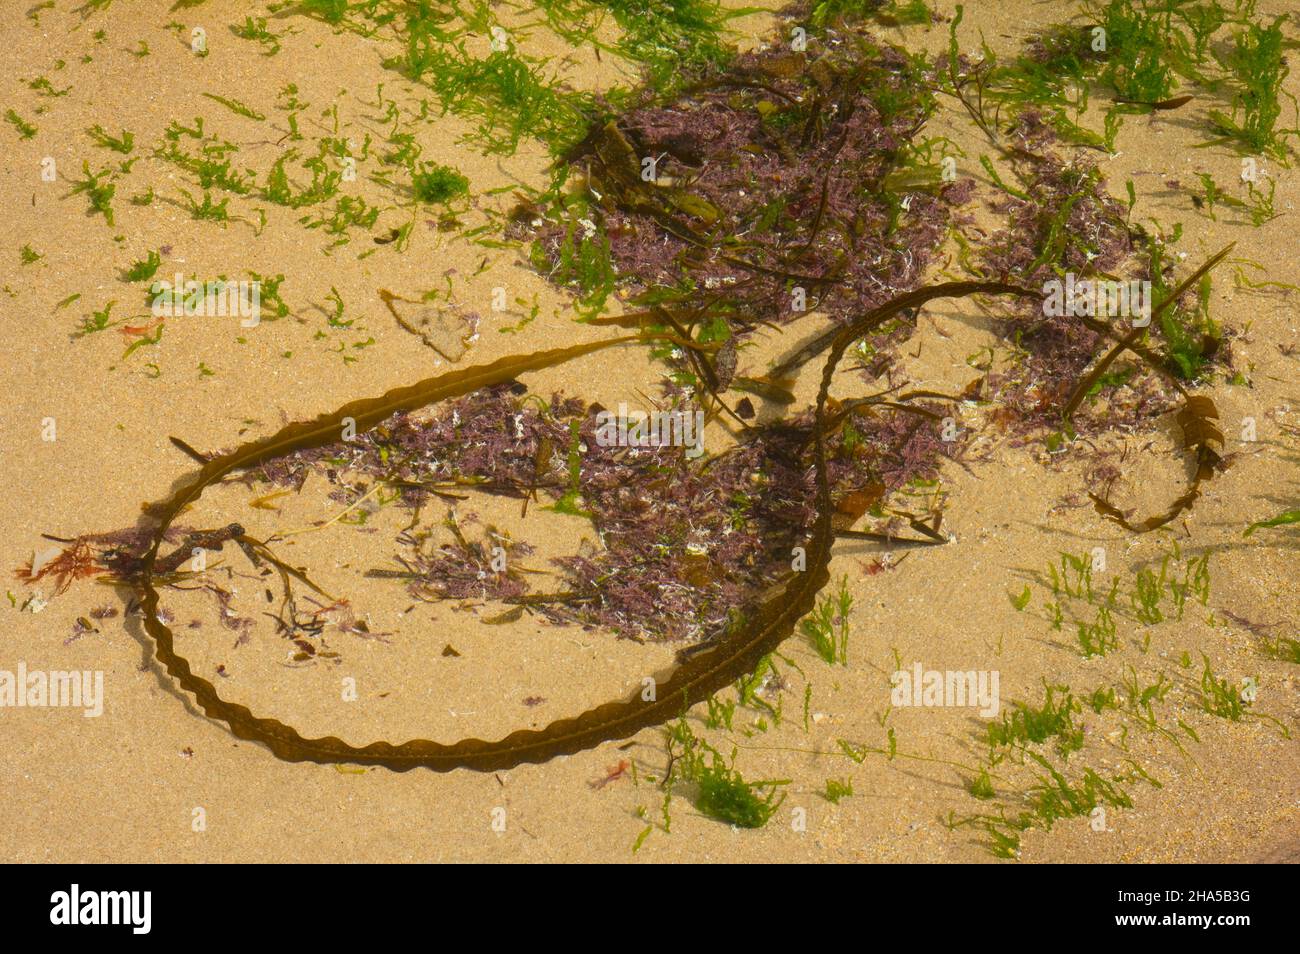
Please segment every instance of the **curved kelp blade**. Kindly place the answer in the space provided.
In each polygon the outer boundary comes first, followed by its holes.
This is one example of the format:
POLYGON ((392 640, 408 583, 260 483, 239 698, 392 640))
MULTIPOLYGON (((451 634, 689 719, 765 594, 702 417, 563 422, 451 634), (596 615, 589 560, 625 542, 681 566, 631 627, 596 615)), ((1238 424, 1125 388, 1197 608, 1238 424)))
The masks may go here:
MULTIPOLYGON (((888 309, 889 316, 921 306, 934 299, 964 297, 976 294, 1007 294, 1022 297, 1041 297, 1040 293, 1023 287, 1002 282, 968 280, 943 283, 922 287, 891 300, 868 314, 866 318, 888 309)), ((840 327, 832 327, 803 344, 776 365, 768 374, 769 379, 784 379, 831 346, 844 329, 840 327)), ((888 319, 881 319, 877 325, 888 319)), ((870 325, 868 331, 876 325, 870 325)))
POLYGON ((194 673, 186 659, 175 652, 173 633, 159 617, 154 568, 165 532, 180 511, 226 474, 295 451, 338 441, 345 417, 353 419, 358 430, 371 427, 392 414, 452 398, 621 343, 646 339, 639 335, 502 359, 490 364, 454 371, 372 399, 356 401, 313 421, 290 425, 276 434, 211 459, 155 511, 161 516, 143 565, 140 585, 145 628, 156 643, 156 656, 180 687, 194 696, 205 715, 226 723, 237 737, 262 743, 282 760, 379 765, 398 772, 420 767, 441 771, 464 768, 482 771, 500 770, 578 752, 676 718, 685 708, 704 700, 746 674, 793 632, 798 621, 814 608, 816 596, 829 579, 829 564, 835 533, 825 445, 826 406, 833 374, 845 351, 854 341, 905 309, 933 298, 976 293, 1031 294, 1023 289, 998 283, 959 283, 979 286, 958 293, 944 285, 912 292, 874 310, 842 328, 830 339, 814 416, 814 458, 816 485, 816 515, 805 550, 807 570, 789 574, 741 625, 678 665, 653 694, 641 693, 628 700, 610 702, 537 730, 519 730, 495 742, 469 738, 448 745, 420 738, 397 744, 381 741, 358 747, 331 736, 310 740, 279 720, 255 716, 247 707, 220 698, 213 684, 194 673))
MULTIPOLYGON (((1220 415, 1212 399, 1203 395, 1191 395, 1150 350, 1137 344, 1146 327, 1133 329, 1113 346, 1079 382, 1063 413, 1063 419, 1067 427, 1073 413, 1120 353, 1127 350, 1138 356, 1149 367, 1168 378, 1184 397, 1184 405, 1176 417, 1184 434, 1184 448, 1194 452, 1196 469, 1188 490, 1169 505, 1164 513, 1133 522, 1117 507, 1095 493, 1088 494, 1098 512, 1134 533, 1146 533, 1163 527, 1194 506, 1200 495, 1202 486, 1224 463, 1212 443, 1223 446, 1224 436, 1214 422, 1220 415)), ((1232 243, 1220 250, 1183 281, 1151 313, 1152 322, 1224 259, 1236 246, 1232 243)))
POLYGON ((1211 399, 1201 394, 1188 397, 1177 418, 1183 432, 1185 448, 1195 452, 1196 469, 1189 489, 1172 503, 1164 513, 1136 522, 1129 520, 1122 511, 1096 494, 1089 494, 1098 512, 1135 533, 1144 533, 1163 527, 1193 506, 1200 495, 1202 484, 1212 478, 1217 469, 1224 466, 1223 459, 1211 444, 1223 446, 1224 436, 1215 422, 1219 417, 1219 412, 1211 399))
POLYGON ((1095 364, 1089 373, 1081 379, 1062 413, 1063 423, 1067 428, 1074 412, 1114 361, 1123 351, 1128 350, 1139 356, 1151 368, 1169 379, 1180 392, 1186 394, 1185 388, 1159 362, 1154 360, 1150 351, 1136 346, 1137 341, 1145 332, 1147 327, 1153 325, 1166 309, 1174 305, 1182 295, 1223 260, 1236 246, 1232 242, 1209 259, 1183 281, 1153 309, 1147 326, 1135 327, 1095 364))

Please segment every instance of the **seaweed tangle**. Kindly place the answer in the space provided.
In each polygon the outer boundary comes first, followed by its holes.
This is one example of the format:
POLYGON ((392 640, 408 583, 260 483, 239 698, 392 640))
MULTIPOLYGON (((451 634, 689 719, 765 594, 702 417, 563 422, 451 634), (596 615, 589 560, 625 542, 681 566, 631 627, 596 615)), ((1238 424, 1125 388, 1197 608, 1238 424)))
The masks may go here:
MULTIPOLYGON (((639 329, 635 333, 461 369, 366 399, 209 458, 172 439, 202 466, 156 508, 157 527, 134 535, 100 567, 83 536, 57 560, 27 567, 25 580, 53 575, 63 590, 72 580, 108 570, 140 591, 145 628, 166 671, 206 714, 286 760, 379 765, 400 772, 414 768, 498 770, 581 751, 670 721, 748 673, 794 631, 828 581, 832 546, 837 536, 924 545, 945 542, 936 527, 910 518, 914 539, 848 528, 869 505, 870 492, 851 491, 838 501, 828 448, 855 408, 870 405, 935 419, 933 410, 904 403, 914 397, 954 399, 931 391, 834 402, 829 387, 848 347, 938 298, 993 294, 1038 300, 1037 281, 1066 266, 1116 266, 1130 249, 1129 231, 1116 203, 1101 196, 1098 175, 1019 150, 1057 208, 1011 188, 1013 225, 1036 240, 996 242, 985 273, 1003 278, 918 286, 926 265, 973 186, 928 181, 929 154, 941 141, 914 142, 934 107, 916 60, 865 38, 829 35, 823 56, 795 56, 773 49, 737 58, 727 73, 706 68, 672 98, 647 94, 620 118, 593 126, 566 154, 551 192, 520 203, 510 233, 532 239, 534 265, 579 292, 578 304, 592 324, 639 329), (247 471, 337 442, 348 418, 360 432, 402 413, 513 382, 518 375, 633 342, 674 345, 679 373, 670 397, 688 397, 694 384, 747 430, 754 410, 746 397, 730 409, 720 395, 734 388, 783 405, 793 404, 786 377, 826 353, 813 415, 785 428, 800 432, 799 462, 811 444, 812 506, 787 542, 805 545, 806 569, 779 572, 752 602, 736 600, 720 635, 685 652, 652 697, 612 701, 538 730, 519 730, 498 740, 375 742, 358 748, 332 736, 308 740, 292 727, 226 700, 180 656, 160 610, 157 583, 167 583, 196 541, 215 549, 232 540, 311 586, 300 572, 281 563, 238 525, 187 537, 173 522, 207 488, 235 471, 247 471), (761 326, 781 328, 812 309, 836 317, 836 326, 800 346, 760 379, 737 375, 737 341, 761 326), (1106 245, 1081 261, 1067 236, 1103 221, 1113 226, 1106 245), (642 312, 600 317, 601 305, 617 287, 642 312), (894 250, 883 269, 864 248, 894 250), (562 191, 568 174, 579 175, 587 190, 562 191), (809 308, 791 306, 793 292, 813 293, 809 308), (164 557, 161 546, 180 542, 179 549, 164 557), (647 179, 645 158, 659 155, 647 179)), ((1095 494, 1097 510, 1133 532, 1153 531, 1194 505, 1203 483, 1225 464, 1210 444, 1223 445, 1212 400, 1189 393, 1138 330, 1123 336, 1104 322, 1088 318, 1049 329, 1071 341, 1070 359, 1058 381, 1078 381, 1059 421, 1071 433, 1074 414, 1125 349, 1170 381, 1186 402, 1177 420, 1196 459, 1192 486, 1162 514, 1138 523, 1095 494), (1090 361, 1097 341, 1118 338, 1112 350, 1090 361)), ((1158 318, 1227 255, 1225 248, 1162 299, 1151 317, 1158 318)), ((889 433, 899 451, 918 430, 906 425, 889 433)), ((1021 115, 1022 141, 1036 146, 1032 119, 1021 115)), ((505 602, 539 604, 550 597, 514 595, 505 602)))
POLYGON ((778 646, 813 607, 816 596, 829 579, 831 548, 836 535, 826 453, 827 402, 834 373, 849 345, 905 309, 936 298, 979 293, 1031 296, 1037 293, 1003 282, 929 286, 886 303, 844 326, 830 344, 814 412, 813 445, 816 482, 816 515, 806 548, 807 568, 778 583, 751 619, 679 664, 651 700, 633 699, 611 702, 538 730, 519 730, 495 742, 469 738, 449 745, 419 738, 398 744, 381 741, 357 748, 333 736, 310 740, 279 720, 255 716, 247 707, 221 698, 213 684, 194 673, 187 660, 176 652, 173 633, 160 617, 155 575, 160 563, 159 551, 175 518, 210 486, 228 474, 296 451, 330 444, 350 417, 359 429, 370 428, 392 414, 461 395, 612 346, 644 339, 638 334, 503 359, 437 376, 374 398, 355 401, 312 421, 288 425, 277 433, 212 458, 165 501, 151 509, 160 519, 143 560, 139 582, 145 629, 155 642, 157 659, 182 689, 193 695, 205 715, 226 723, 236 737, 262 743, 282 760, 379 765, 398 772, 423 767, 443 772, 462 767, 487 772, 542 761, 627 737, 644 728, 665 723, 749 672, 758 660, 778 646))

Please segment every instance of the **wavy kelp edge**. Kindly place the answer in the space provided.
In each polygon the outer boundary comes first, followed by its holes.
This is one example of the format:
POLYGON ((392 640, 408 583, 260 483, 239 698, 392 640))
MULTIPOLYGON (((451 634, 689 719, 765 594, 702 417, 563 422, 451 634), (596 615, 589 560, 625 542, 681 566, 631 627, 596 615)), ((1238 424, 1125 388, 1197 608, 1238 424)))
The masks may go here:
POLYGON ((469 738, 448 745, 420 738, 397 744, 381 741, 358 747, 332 736, 308 740, 285 722, 254 715, 246 706, 221 699, 212 683, 195 674, 186 659, 174 650, 174 635, 158 614, 160 596, 152 581, 160 547, 173 520, 207 488, 228 474, 294 451, 321 446, 336 440, 344 420, 350 417, 361 431, 400 411, 409 411, 571 360, 605 348, 647 338, 638 334, 514 357, 440 375, 374 398, 355 401, 312 421, 288 425, 279 432, 213 458, 154 510, 160 519, 143 562, 139 586, 145 629, 154 641, 156 658, 181 688, 192 695, 206 716, 227 724, 235 737, 261 743, 282 761, 378 765, 399 772, 421 767, 442 771, 464 768, 480 771, 504 770, 525 763, 538 763, 628 737, 642 729, 669 721, 744 675, 792 633, 798 620, 812 610, 817 593, 827 583, 833 539, 831 492, 826 468, 825 409, 833 376, 840 359, 853 342, 903 310, 936 298, 986 294, 1035 295, 1032 291, 1002 282, 936 284, 893 299, 843 327, 831 343, 817 398, 813 427, 817 513, 806 550, 807 570, 793 573, 741 628, 677 666, 649 701, 639 697, 605 704, 537 730, 519 730, 495 742, 469 738))
MULTIPOLYGON (((1184 449, 1195 453, 1195 469, 1187 491, 1170 504, 1164 512, 1139 521, 1131 520, 1127 514, 1104 497, 1094 493, 1088 493, 1098 514, 1117 523, 1130 532, 1140 534, 1162 528, 1193 507, 1200 496, 1202 485, 1212 479, 1217 469, 1225 466, 1223 459, 1210 445, 1216 442, 1222 449, 1225 437, 1214 423, 1220 416, 1216 405, 1209 396, 1191 394, 1150 350, 1137 343, 1146 326, 1134 328, 1099 359, 1077 385, 1062 415, 1064 426, 1068 428, 1073 413, 1119 354, 1127 349, 1140 358, 1147 366, 1167 379, 1185 400, 1176 418, 1183 433, 1184 449)), ((1235 241, 1224 247, 1179 284, 1151 313, 1152 322, 1227 257, 1235 246, 1235 241)), ((1088 321, 1090 327, 1102 332, 1108 330, 1088 321)))

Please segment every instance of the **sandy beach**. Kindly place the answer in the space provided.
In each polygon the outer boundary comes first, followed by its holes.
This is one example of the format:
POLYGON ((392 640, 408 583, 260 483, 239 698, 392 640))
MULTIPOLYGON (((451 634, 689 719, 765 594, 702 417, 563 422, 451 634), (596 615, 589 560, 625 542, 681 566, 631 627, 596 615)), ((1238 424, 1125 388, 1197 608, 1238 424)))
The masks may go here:
MULTIPOLYGON (((17 577, 74 537, 129 529, 199 466, 168 439, 213 453, 442 372, 623 333, 579 318, 575 300, 503 239, 507 216, 524 190, 545 190, 554 160, 529 123, 513 152, 486 152, 465 109, 439 113, 432 92, 384 64, 401 50, 385 29, 372 35, 250 2, 211 0, 181 10, 137 0, 81 8, 64 1, 0 10, 2 99, 23 124, 5 122, 0 197, 8 232, 0 305, 8 329, 0 468, 0 563, 7 568, 0 670, 102 672, 102 715, 71 707, 0 706, 3 857, 16 862, 1255 862, 1300 860, 1300 672, 1283 647, 1300 636, 1296 526, 1246 528, 1297 506, 1300 419, 1298 291, 1236 283, 1232 264, 1216 270, 1208 307, 1230 342, 1232 365, 1196 388, 1216 402, 1228 466, 1205 485, 1195 506, 1156 532, 1133 534, 1091 504, 1095 458, 999 427, 993 403, 966 401, 953 412, 972 443, 932 481, 904 488, 918 507, 942 498, 944 546, 902 548, 859 538, 835 542, 827 591, 851 594, 846 663, 827 664, 799 629, 782 644, 756 704, 736 706, 730 728, 708 725, 705 705, 692 707, 688 722, 750 780, 778 781, 779 809, 753 830, 708 817, 685 787, 664 811, 669 756, 662 727, 545 762, 491 773, 286 762, 206 716, 157 664, 131 587, 17 577), (158 150, 196 148, 195 122, 260 184, 287 147, 301 151, 287 169, 301 189, 321 140, 348 142, 358 174, 339 185, 378 215, 338 228, 334 203, 292 207, 212 185, 158 150), (235 316, 153 319, 144 282, 122 274, 156 251, 159 278, 284 278, 252 328, 235 316), (1022 811, 1048 766, 1077 781, 1091 772, 1121 793, 1095 810, 1020 830, 1009 858, 977 816, 1022 811), (997 715, 968 704, 897 705, 892 673, 997 673, 997 715), (468 194, 443 207, 415 202, 384 154, 403 145, 395 129, 468 180, 468 194), (990 749, 987 728, 1022 704, 1040 706, 1048 690, 1074 698, 1073 737, 990 749), (1171 580, 1198 582, 1149 622, 1129 594, 1167 559, 1171 580), (1116 593, 1113 646, 1101 655, 1081 653, 1074 620, 1089 624, 1107 592, 1116 593), (1064 553, 1087 555, 1091 596, 1054 593, 1048 574, 1064 553), (1215 715, 1206 673, 1248 700, 1241 719, 1215 715), (112 223, 76 183, 110 169, 112 223), (279 49, 231 30, 259 16, 279 49), (195 217, 206 191, 228 216, 195 217), (978 799, 971 785, 986 770, 995 797, 978 799), (129 152, 102 144, 130 131, 129 152)), ((225 697, 311 736, 334 735, 348 742, 495 739, 629 696, 672 667, 681 644, 635 639, 478 599, 416 600, 401 582, 364 575, 395 563, 396 540, 417 518, 382 492, 359 504, 320 467, 297 488, 233 482, 213 486, 179 521, 192 528, 239 524, 291 567, 309 567, 316 608, 342 596, 353 614, 301 648, 273 628, 279 576, 258 575, 233 545, 211 555, 210 577, 235 593, 228 607, 196 584, 163 590, 178 652, 225 697)), ((1177 279, 1232 241, 1237 270, 1252 280, 1294 283, 1295 167, 1261 155, 1262 182, 1274 183, 1276 216, 1256 226, 1242 208, 1192 202, 1200 173, 1245 197, 1240 151, 1207 146, 1206 118, 1223 104, 1200 95, 1179 108, 1127 115, 1111 150, 1088 153, 1134 222, 1182 223, 1177 279)), ((926 304, 893 369, 909 388, 954 394, 1013 360, 988 308, 966 297, 926 304)), ((436 529, 450 508, 473 541, 495 528, 533 548, 518 560, 535 593, 561 587, 553 559, 602 549, 592 521, 512 497, 459 488, 457 499, 432 498, 418 518, 436 529)), ((1094 436, 1120 470, 1109 491, 1139 517, 1159 513, 1188 488, 1190 470, 1173 412, 1094 436)), ((650 409, 667 371, 647 346, 627 345, 522 376, 531 394, 650 409)), ((553 82, 593 94, 636 83, 634 66, 558 35, 537 12, 498 6, 493 19, 553 82)), ((1067 19, 1061 4, 968 4, 959 31, 966 47, 1013 55, 1030 34, 1067 19)), ((942 97, 925 130, 960 151, 959 174, 976 180, 969 230, 998 228, 982 136, 952 97, 942 97)), ((740 374, 756 374, 830 320, 815 313, 790 326, 760 328, 740 358, 740 374)), ((937 0, 940 23, 873 28, 881 40, 935 56, 946 48, 954 3, 937 0)), ((777 26, 772 14, 752 13, 727 23, 740 48, 759 46, 777 26)), ((949 240, 936 252, 926 280, 957 278, 961 251, 949 240)), ((820 362, 801 368, 791 390, 802 409, 816 400, 820 362)), ((731 421, 711 420, 704 445, 712 451, 735 443, 731 421)), ((1260 23, 1291 11, 1285 0, 1260 0, 1260 23)), ((482 29, 462 40, 485 57, 495 34, 482 29)), ((843 374, 831 392, 844 401, 865 389, 843 374)))

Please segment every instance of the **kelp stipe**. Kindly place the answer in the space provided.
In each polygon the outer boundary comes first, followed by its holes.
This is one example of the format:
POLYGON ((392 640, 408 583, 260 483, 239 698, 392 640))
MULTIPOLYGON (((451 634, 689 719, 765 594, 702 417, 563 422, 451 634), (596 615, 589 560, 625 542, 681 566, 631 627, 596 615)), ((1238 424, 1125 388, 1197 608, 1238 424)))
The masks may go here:
MULTIPOLYGON (((841 329, 830 344, 817 399, 813 426, 817 513, 805 551, 808 567, 777 586, 746 625, 682 662, 649 701, 635 698, 607 703, 539 730, 520 730, 494 742, 468 738, 448 745, 420 738, 397 744, 381 741, 358 747, 332 736, 310 740, 279 720, 256 716, 245 706, 220 698, 213 684, 193 672, 188 661, 175 651, 173 633, 159 616, 159 595, 153 581, 163 537, 179 513, 208 487, 229 473, 299 450, 322 446, 337 439, 345 418, 353 418, 358 429, 370 428, 395 412, 412 410, 614 346, 648 337, 634 335, 500 359, 494 363, 453 371, 373 398, 355 401, 312 421, 288 425, 279 432, 208 460, 198 473, 154 509, 160 519, 143 562, 139 586, 145 629, 156 644, 156 657, 181 688, 193 695, 204 714, 227 724, 236 737, 261 743, 282 760, 379 765, 398 772, 420 767, 441 771, 465 768, 481 771, 501 770, 581 751, 678 718, 683 708, 701 702, 744 675, 793 632, 798 621, 813 609, 817 594, 829 580, 830 552, 836 533, 832 525, 833 506, 826 459, 825 424, 830 385, 839 362, 852 343, 906 308, 956 294, 949 286, 939 285, 909 293, 871 311, 841 329)), ((962 282, 960 294, 1035 294, 1016 285, 962 282)))

